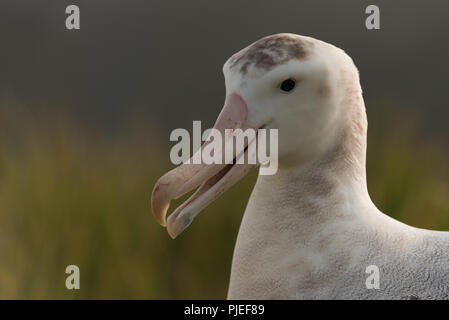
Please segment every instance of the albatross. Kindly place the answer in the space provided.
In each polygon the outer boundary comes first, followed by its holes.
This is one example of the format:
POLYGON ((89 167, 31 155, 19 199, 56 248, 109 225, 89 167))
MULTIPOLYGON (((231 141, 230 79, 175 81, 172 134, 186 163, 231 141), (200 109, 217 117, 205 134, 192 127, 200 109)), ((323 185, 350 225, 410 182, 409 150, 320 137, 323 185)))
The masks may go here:
MULTIPOLYGON (((255 128, 278 129, 278 169, 275 175, 259 175, 243 216, 234 250, 227 299, 449 299, 449 232, 434 231, 416 228, 400 222, 379 211, 369 196, 366 179, 367 120, 358 71, 351 58, 342 50, 328 43, 309 37, 284 33, 264 37, 231 56, 223 66, 226 89, 225 104, 214 126, 217 130, 255 128), (367 287, 368 266, 377 266, 379 284, 378 288, 367 287)), ((190 224, 195 216, 256 166, 248 164, 190 164, 184 163, 162 176, 154 186, 151 203, 154 216, 162 226, 166 226, 171 237, 175 238, 190 224), (198 187, 197 191, 166 219, 169 202, 198 187)))

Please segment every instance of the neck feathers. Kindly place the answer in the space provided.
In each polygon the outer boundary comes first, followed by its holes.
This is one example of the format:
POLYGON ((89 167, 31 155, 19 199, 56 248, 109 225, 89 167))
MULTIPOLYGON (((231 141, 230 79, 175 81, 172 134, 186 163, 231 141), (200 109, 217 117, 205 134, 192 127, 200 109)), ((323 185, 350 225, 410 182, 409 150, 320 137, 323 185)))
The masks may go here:
POLYGON ((258 201, 265 202, 267 206, 272 199, 271 195, 279 200, 274 202, 285 206, 295 206, 300 211, 315 211, 352 199, 361 199, 370 201, 366 184, 366 153, 367 121, 364 103, 357 73, 353 72, 342 72, 340 81, 345 90, 340 102, 344 116, 340 132, 331 148, 321 156, 302 165, 290 167, 280 167, 278 172, 272 176, 259 176, 255 192, 265 196, 258 197, 258 201))
POLYGON ((356 179, 365 182, 366 178, 366 159, 367 137, 367 117, 357 70, 345 71, 340 72, 340 83, 342 88, 344 88, 343 97, 341 103, 341 109, 344 114, 343 123, 340 140, 336 145, 336 149, 341 153, 342 165, 339 169, 356 179))

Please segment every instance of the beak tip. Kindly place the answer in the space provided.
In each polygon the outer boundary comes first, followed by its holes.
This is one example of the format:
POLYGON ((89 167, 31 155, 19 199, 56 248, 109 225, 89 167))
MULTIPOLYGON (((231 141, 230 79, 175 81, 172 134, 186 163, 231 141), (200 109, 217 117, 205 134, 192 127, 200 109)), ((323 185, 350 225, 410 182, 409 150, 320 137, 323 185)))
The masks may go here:
POLYGON ((159 193, 160 188, 158 184, 157 183, 151 195, 151 207, 153 215, 155 219, 161 226, 166 227, 166 213, 168 209, 169 205, 165 200, 161 195, 160 191, 159 193))
POLYGON ((168 218, 167 229, 168 232, 171 238, 174 239, 180 235, 190 224, 192 221, 191 215, 187 214, 182 214, 178 216, 176 215, 172 215, 168 218))
POLYGON ((161 226, 166 227, 166 223, 165 214, 164 215, 165 210, 163 210, 154 206, 154 202, 152 202, 152 212, 155 219, 161 226))
POLYGON ((175 237, 179 236, 177 234, 173 234, 169 232, 168 232, 170 237, 172 238, 170 239, 174 239, 173 240, 177 238, 175 237))
POLYGON ((176 237, 181 233, 175 229, 177 229, 178 228, 174 228, 170 225, 168 226, 167 227, 167 231, 169 235, 172 239, 176 239, 176 237))
POLYGON ((167 226, 166 223, 165 215, 155 211, 154 209, 153 211, 153 215, 155 219, 162 227, 166 227, 167 226))
POLYGON ((163 227, 164 227, 168 226, 166 225, 166 221, 162 220, 158 220, 156 219, 159 224, 163 227))

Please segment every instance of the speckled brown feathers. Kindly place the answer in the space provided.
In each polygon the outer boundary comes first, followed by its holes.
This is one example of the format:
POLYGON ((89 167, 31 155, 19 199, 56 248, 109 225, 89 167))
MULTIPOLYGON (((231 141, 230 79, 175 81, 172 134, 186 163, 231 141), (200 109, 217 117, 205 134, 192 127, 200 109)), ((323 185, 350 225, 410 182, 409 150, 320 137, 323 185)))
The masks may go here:
POLYGON ((276 66, 287 62, 292 59, 302 60, 307 58, 311 51, 309 50, 313 43, 292 35, 286 34, 278 34, 262 38, 246 48, 237 53, 230 59, 230 68, 240 68, 238 69, 244 76, 248 71, 249 67, 252 65, 257 68, 261 68, 265 71, 269 71, 276 66))

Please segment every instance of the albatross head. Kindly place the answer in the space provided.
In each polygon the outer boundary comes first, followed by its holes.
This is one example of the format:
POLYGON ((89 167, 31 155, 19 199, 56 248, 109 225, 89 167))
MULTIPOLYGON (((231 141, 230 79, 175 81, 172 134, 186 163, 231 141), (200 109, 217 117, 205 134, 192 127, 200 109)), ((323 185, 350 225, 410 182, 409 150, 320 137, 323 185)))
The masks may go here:
MULTIPOLYGON (((345 140, 353 146, 341 146, 354 151, 345 153, 347 162, 363 162, 366 130, 366 121, 357 70, 350 57, 340 49, 324 42, 312 38, 289 34, 276 34, 259 40, 230 57, 223 67, 226 89, 226 98, 224 106, 215 124, 214 128, 223 133, 224 142, 230 137, 225 134, 225 129, 279 129, 278 147, 279 167, 299 166, 332 151, 338 140, 345 140)), ((169 234, 174 238, 184 230, 198 213, 251 170, 255 166, 248 164, 190 164, 181 165, 162 176, 155 185, 152 195, 152 210, 157 221, 168 229, 169 234), (165 220, 170 201, 179 197, 199 186, 198 190, 165 220)))

